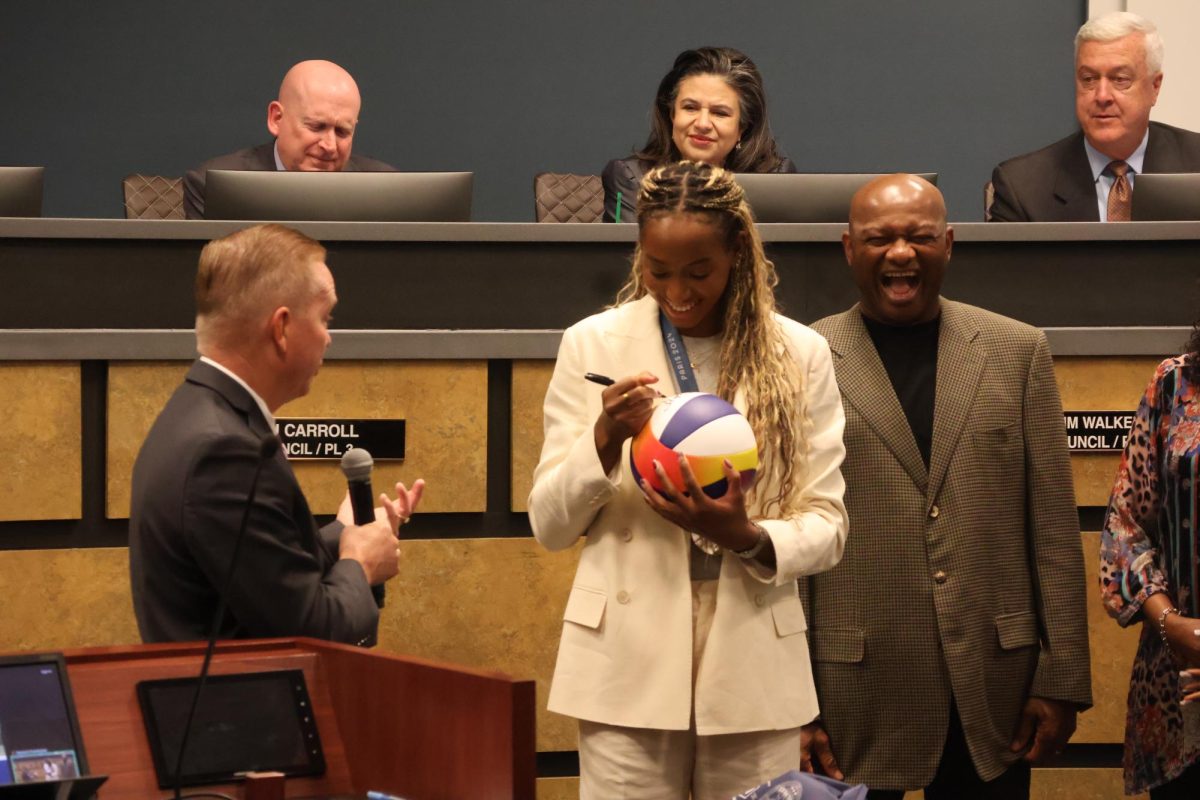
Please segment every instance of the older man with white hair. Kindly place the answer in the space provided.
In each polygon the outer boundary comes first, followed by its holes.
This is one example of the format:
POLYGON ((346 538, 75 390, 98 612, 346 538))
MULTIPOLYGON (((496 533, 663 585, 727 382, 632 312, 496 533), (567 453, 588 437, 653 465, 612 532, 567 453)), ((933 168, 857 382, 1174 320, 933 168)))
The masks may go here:
POLYGON ((1145 173, 1200 172, 1200 134, 1149 120, 1151 109, 1156 104, 1163 79, 1163 44, 1154 23, 1132 12, 1114 12, 1086 22, 1075 37, 1076 114, 1081 130, 1042 149, 1004 161, 992 171, 994 195, 989 218, 993 221, 1128 221, 1136 176, 1145 173))

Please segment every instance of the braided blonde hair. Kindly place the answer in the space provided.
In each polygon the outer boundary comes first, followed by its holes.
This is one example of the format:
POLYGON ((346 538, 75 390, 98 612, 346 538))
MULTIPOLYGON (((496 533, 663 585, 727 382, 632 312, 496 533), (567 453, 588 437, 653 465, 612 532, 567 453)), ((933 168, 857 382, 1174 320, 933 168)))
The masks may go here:
MULTIPOLYGON (((775 315, 774 288, 778 281, 773 263, 767 259, 743 191, 730 172, 706 164, 684 161, 660 166, 644 176, 637 202, 639 228, 652 219, 673 214, 690 214, 708 219, 723 235, 727 248, 737 253, 722 300, 724 305, 718 395, 731 403, 738 388, 744 392, 748 418, 758 443, 762 476, 777 486, 777 493, 763 502, 764 511, 775 506, 784 517, 799 511, 794 497, 801 475, 795 474, 796 453, 807 454, 807 430, 795 428, 794 419, 807 419, 802 372, 787 351, 786 342, 775 315)), ((643 298, 648 292, 643 279, 641 242, 635 249, 630 277, 616 297, 615 306, 643 298)))

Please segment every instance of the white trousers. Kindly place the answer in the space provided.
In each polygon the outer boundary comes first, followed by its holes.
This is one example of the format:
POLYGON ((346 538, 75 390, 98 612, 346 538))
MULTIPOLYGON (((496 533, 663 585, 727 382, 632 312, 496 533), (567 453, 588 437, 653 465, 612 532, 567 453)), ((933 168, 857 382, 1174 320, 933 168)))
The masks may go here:
MULTIPOLYGON (((691 731, 632 728, 579 720, 580 800, 694 800, 726 800, 800 765, 800 728, 702 736, 691 731)), ((715 607, 717 581, 693 582, 693 686, 707 640, 715 607)))
POLYGON ((800 766, 800 729, 699 736, 693 731, 643 729, 614 726, 580 720, 580 800, 689 800, 725 800, 800 766))

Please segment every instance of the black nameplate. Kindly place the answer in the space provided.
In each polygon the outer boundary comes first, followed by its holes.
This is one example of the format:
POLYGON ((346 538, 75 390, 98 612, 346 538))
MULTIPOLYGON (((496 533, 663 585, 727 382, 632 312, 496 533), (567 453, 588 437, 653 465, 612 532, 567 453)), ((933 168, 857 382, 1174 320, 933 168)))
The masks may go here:
POLYGON ((1135 413, 1131 411, 1064 411, 1064 417, 1069 450, 1073 452, 1102 452, 1123 451, 1127 437, 1133 423, 1135 413))
POLYGON ((345 452, 354 447, 365 448, 375 460, 403 460, 405 456, 405 420, 297 418, 276 418, 276 432, 289 459, 300 460, 340 459, 345 452))

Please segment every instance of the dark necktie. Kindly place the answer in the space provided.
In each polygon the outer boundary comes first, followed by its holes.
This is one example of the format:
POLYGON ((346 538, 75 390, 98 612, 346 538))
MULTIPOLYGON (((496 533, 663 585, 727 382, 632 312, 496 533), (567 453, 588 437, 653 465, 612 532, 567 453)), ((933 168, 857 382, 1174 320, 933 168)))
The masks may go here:
POLYGON ((1124 161, 1111 161, 1104 170, 1114 177, 1114 181, 1107 198, 1107 221, 1112 222, 1119 222, 1130 221, 1131 215, 1131 189, 1127 174, 1130 166, 1124 161))

